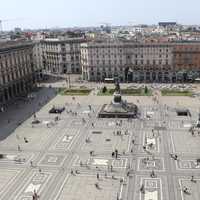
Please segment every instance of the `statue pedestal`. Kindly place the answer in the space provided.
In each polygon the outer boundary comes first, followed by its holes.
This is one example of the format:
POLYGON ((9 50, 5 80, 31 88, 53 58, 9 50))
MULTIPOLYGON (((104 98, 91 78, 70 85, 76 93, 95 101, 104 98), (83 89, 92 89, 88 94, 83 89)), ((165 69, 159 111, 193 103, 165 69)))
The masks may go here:
POLYGON ((121 104, 122 102, 122 98, 120 93, 114 92, 113 97, 114 95, 112 102, 114 104, 121 104))
POLYGON ((137 113, 138 109, 136 105, 131 103, 127 103, 127 102, 122 100, 122 97, 119 91, 116 91, 113 95, 113 99, 110 104, 105 104, 103 105, 101 110, 98 115, 101 118, 135 118, 137 117, 137 113))

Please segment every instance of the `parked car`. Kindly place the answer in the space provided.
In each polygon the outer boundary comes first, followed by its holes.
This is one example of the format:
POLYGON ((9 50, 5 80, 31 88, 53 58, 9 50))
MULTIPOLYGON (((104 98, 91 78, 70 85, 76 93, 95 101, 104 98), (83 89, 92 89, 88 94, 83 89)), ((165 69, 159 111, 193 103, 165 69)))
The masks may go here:
POLYGON ((65 109, 65 107, 52 107, 49 111, 50 114, 59 114, 57 113, 61 114, 65 109))

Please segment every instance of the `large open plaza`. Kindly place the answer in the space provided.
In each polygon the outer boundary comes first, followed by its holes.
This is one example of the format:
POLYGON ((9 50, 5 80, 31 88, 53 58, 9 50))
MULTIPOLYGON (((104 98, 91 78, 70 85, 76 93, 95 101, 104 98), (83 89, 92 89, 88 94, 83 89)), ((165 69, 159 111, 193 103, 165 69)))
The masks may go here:
POLYGON ((158 89, 154 87, 152 96, 122 96, 125 101, 136 104, 140 113, 137 118, 97 118, 103 104, 109 104, 112 100, 113 96, 98 96, 99 84, 87 85, 94 90, 87 96, 56 95, 54 87, 43 87, 35 93, 35 98, 26 103, 22 102, 11 105, 7 111, 0 113, 0 132, 1 136, 0 147, 1 154, 0 163, 0 200, 32 200, 33 193, 39 194, 39 199, 50 200, 134 200, 199 200, 200 196, 200 129, 191 130, 198 120, 199 114, 199 105, 200 101, 198 97, 170 96, 161 96, 158 89), (177 109, 188 109, 191 115, 181 116, 177 114, 177 109), (66 108, 60 113, 53 114, 48 111, 53 108, 62 108, 66 108))

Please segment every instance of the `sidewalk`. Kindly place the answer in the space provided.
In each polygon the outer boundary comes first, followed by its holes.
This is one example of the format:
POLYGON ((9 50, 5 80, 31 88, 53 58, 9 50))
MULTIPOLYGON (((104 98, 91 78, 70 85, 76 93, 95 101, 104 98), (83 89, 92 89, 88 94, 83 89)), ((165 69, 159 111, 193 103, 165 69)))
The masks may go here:
POLYGON ((0 140, 4 139, 12 133, 14 129, 16 129, 19 125, 21 123, 27 119, 32 115, 39 110, 47 103, 52 99, 55 97, 55 89, 49 88, 40 88, 37 92, 33 93, 35 94, 35 98, 26 102, 22 101, 16 101, 17 105, 15 104, 10 105, 8 109, 4 112, 0 112, 0 140))

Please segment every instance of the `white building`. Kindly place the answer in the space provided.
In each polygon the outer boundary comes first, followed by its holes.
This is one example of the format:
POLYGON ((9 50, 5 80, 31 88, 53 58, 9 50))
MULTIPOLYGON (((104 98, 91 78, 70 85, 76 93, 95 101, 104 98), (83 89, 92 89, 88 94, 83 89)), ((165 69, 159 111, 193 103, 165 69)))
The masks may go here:
POLYGON ((62 39, 54 38, 51 38, 47 39, 41 40, 42 50, 42 62, 44 66, 45 70, 46 70, 52 73, 62 74, 63 73, 81 73, 80 56, 80 44, 86 41, 85 40, 84 38, 68 38, 62 39))
POLYGON ((126 81, 130 82, 137 81, 144 81, 148 82, 152 81, 167 82, 171 80, 173 75, 173 47, 169 44, 150 43, 148 44, 135 43, 130 41, 119 41, 115 40, 108 42, 89 42, 81 45, 81 52, 82 74, 84 80, 93 81, 102 81, 106 78, 112 78, 116 77, 120 79, 120 81, 126 81))

